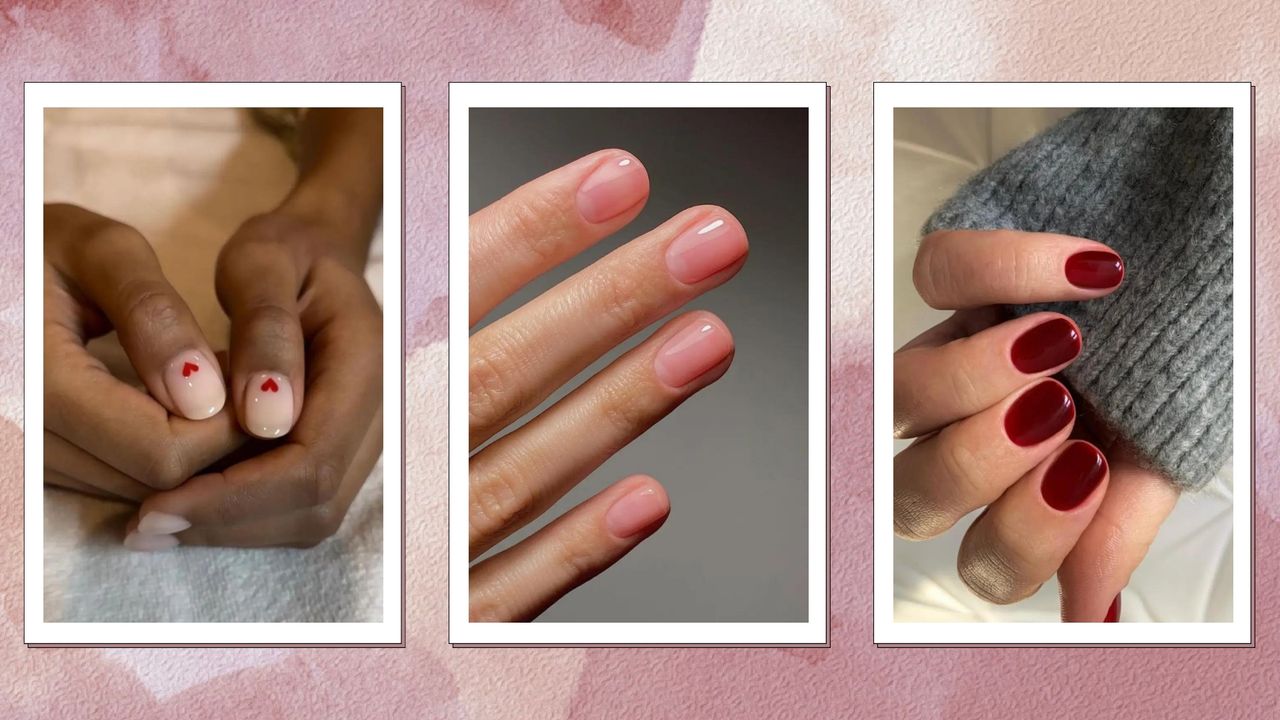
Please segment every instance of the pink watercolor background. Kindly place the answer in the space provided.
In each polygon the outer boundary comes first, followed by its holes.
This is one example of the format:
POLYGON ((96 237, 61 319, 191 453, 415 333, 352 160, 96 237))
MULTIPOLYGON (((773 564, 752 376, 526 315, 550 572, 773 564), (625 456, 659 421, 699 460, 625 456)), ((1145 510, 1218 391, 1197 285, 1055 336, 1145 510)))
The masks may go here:
POLYGON ((384 4, 260 2, 246 8, 187 1, 158 8, 122 1, 0 2, 0 348, 0 643, 0 717, 183 718, 344 716, 478 718, 653 717, 1080 717, 1263 716, 1280 702, 1280 663, 1274 609, 1280 529, 1276 444, 1280 437, 1275 330, 1277 251, 1268 239, 1280 212, 1275 163, 1280 160, 1280 115, 1271 99, 1279 70, 1280 16, 1264 2, 1135 2, 1029 3, 1010 1, 782 3, 773 11, 731 0, 492 0, 384 4), (831 82, 833 139, 833 642, 829 650, 451 650, 445 642, 445 388, 447 80, 512 80, 825 80, 831 82), (1258 84, 1257 501, 1257 648, 1245 650, 880 650, 871 645, 870 321, 871 81, 888 80, 1250 80, 1258 84), (401 80, 407 84, 408 426, 408 446, 408 648, 386 650, 175 650, 25 649, 22 645, 22 348, 22 80, 401 80))

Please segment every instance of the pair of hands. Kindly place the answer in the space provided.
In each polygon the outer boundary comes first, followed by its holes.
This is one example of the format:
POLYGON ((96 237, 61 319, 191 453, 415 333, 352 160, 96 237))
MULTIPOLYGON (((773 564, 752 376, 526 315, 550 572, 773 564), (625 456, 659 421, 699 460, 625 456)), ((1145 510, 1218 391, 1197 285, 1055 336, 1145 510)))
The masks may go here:
MULTIPOLYGON (((739 222, 721 207, 699 206, 683 211, 516 310, 476 331, 469 340, 469 548, 472 561, 546 510, 606 460, 694 394, 723 376, 733 359, 734 343, 727 326, 712 314, 694 311, 677 317, 531 421, 490 441, 606 352, 665 315, 731 278, 747 260, 747 238, 739 222)), ((640 213, 650 192, 647 171, 634 156, 619 150, 605 150, 588 156, 526 184, 470 217, 469 318, 473 326, 524 284, 626 226, 640 213)), ((565 594, 613 564, 661 526, 671 506, 658 480, 638 474, 620 481, 564 514, 521 542, 472 566, 470 573, 470 616, 473 621, 531 620, 565 594)))
POLYGON ((894 526, 898 536, 918 540, 936 537, 974 509, 986 508, 967 530, 957 558, 960 577, 974 593, 990 602, 1008 604, 1030 596, 1056 572, 1061 586, 1061 613, 1063 621, 1118 621, 1120 594, 1178 499, 1178 491, 1163 476, 1139 466, 1131 452, 1119 444, 1099 449, 1067 388, 1050 376, 1071 365, 1088 339, 1068 316, 1042 311, 1007 321, 999 305, 1092 300, 1113 292, 1124 279, 1123 259, 1103 244, 1079 238, 1045 233, 939 230, 923 239, 912 277, 919 293, 928 305, 957 312, 899 349, 894 358, 894 436, 917 439, 894 459, 894 526))
POLYGON ((150 244, 133 228, 74 205, 47 205, 45 211, 45 482, 100 496, 142 503, 127 527, 125 546, 137 550, 162 550, 181 544, 239 546, 312 546, 334 533, 381 452, 381 311, 362 276, 364 256, 338 250, 361 244, 342 236, 362 229, 301 201, 246 221, 220 252, 216 273, 217 294, 231 321, 231 350, 223 368, 184 301, 166 280, 150 244), (85 348, 87 341, 115 330, 143 389, 117 378, 85 348))

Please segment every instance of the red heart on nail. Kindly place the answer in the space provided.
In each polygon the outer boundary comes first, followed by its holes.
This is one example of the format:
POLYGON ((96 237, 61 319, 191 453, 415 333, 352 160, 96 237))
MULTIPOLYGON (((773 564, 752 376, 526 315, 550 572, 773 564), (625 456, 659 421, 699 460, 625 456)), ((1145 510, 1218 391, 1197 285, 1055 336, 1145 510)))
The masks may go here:
POLYGON ((193 373, 199 371, 199 367, 195 364, 190 362, 184 362, 182 373, 183 377, 189 377, 193 373))
POLYGON ((279 389, 277 384, 273 378, 268 378, 261 386, 261 390, 265 392, 278 392, 279 389))

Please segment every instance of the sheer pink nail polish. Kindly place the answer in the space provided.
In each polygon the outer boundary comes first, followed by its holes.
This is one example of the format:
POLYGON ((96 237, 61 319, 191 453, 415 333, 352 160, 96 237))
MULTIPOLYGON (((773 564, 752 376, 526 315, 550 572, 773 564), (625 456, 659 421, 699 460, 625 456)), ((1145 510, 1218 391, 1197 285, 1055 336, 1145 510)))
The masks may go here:
POLYGON ((250 376, 245 391, 245 402, 244 413, 246 429, 258 437, 267 438, 276 438, 288 433, 294 420, 294 400, 291 384, 288 378, 278 373, 261 372, 250 376))
POLYGON ((676 333, 661 347, 655 359, 655 374, 664 384, 676 388, 682 387, 704 374, 725 359, 733 349, 732 335, 718 321, 707 318, 698 318, 676 333))
POLYGON ((746 254, 748 248, 747 237, 737 222, 720 214, 713 214, 678 236, 668 247, 665 258, 668 269, 672 276, 683 283, 690 284, 703 280, 735 263, 746 254))
POLYGON ((191 523, 182 517, 172 514, 152 511, 146 514, 141 518, 135 531, 141 535, 168 535, 183 531, 190 527, 191 523))
POLYGON ((637 534, 665 517, 669 511, 669 501, 663 490, 657 485, 647 484, 617 499, 607 511, 604 519, 605 525, 610 534, 618 538, 627 538, 637 534))
POLYGON ((638 160, 629 155, 617 155, 605 160, 583 181, 578 190, 576 201, 580 214, 589 223, 602 223, 631 208, 649 194, 649 182, 647 173, 638 160))
POLYGON ((182 416, 194 420, 206 419, 218 413, 224 407, 226 394, 219 366, 211 361, 200 352, 192 350, 181 353, 168 363, 163 373, 163 380, 171 398, 182 416))

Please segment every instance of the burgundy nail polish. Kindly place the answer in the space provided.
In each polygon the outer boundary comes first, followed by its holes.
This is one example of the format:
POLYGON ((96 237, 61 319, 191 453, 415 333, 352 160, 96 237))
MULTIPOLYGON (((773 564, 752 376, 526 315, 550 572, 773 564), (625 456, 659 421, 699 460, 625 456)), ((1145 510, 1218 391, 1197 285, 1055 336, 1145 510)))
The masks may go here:
POLYGON ((1059 511, 1071 510, 1086 500, 1100 483, 1107 472, 1107 463, 1102 453, 1090 443, 1081 441, 1069 443, 1048 468, 1042 481, 1041 492, 1047 504, 1059 511))
POLYGON ((1109 608, 1104 620, 1104 622, 1110 623, 1119 622, 1121 603, 1121 597, 1119 593, 1113 601, 1109 608))
POLYGON ((1068 362, 1073 359, 1080 353, 1082 346, 1080 335, 1075 325, 1065 318, 1055 318, 1036 326, 1025 332, 1014 341, 1011 351, 1011 358, 1014 365, 1019 371, 1028 374, 1039 373, 1068 362))
POLYGON ((1045 380, 1025 392, 1014 401, 1007 411, 1004 422, 1007 435, 1017 445, 1025 447, 1037 444, 1051 437, 1067 426, 1075 417, 1074 405, 1069 392, 1057 381, 1045 380))
POLYGON ((1084 251, 1071 256, 1066 260, 1065 271, 1066 277, 1071 284, 1084 289, 1105 289, 1119 286, 1124 276, 1124 262, 1116 253, 1104 251, 1084 251))

